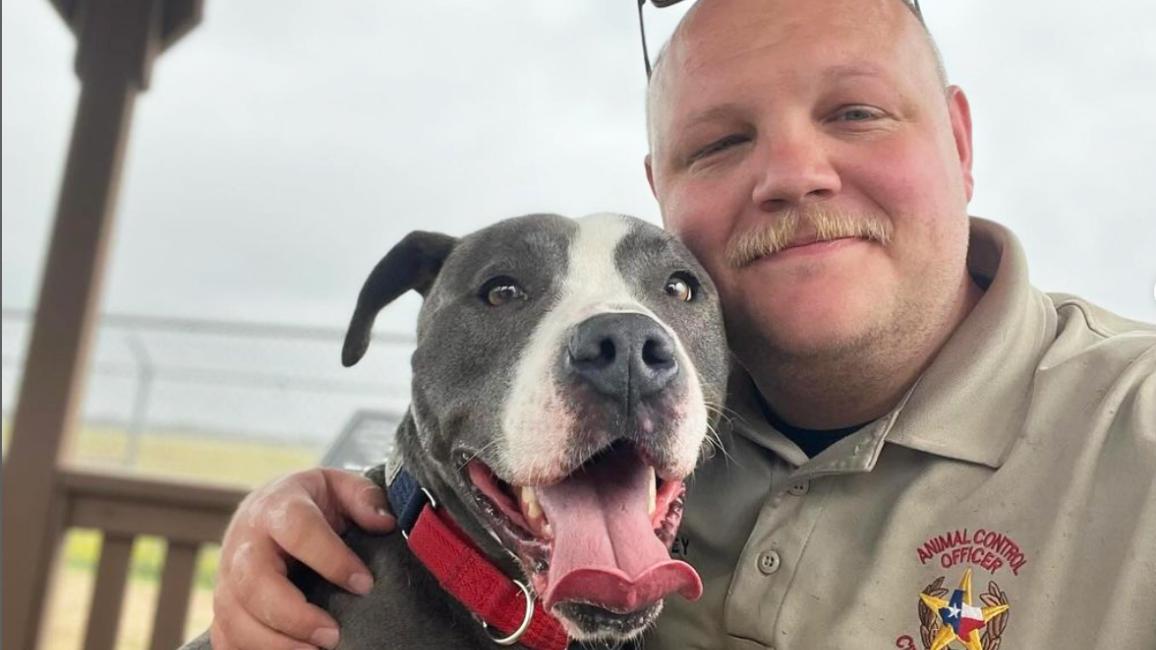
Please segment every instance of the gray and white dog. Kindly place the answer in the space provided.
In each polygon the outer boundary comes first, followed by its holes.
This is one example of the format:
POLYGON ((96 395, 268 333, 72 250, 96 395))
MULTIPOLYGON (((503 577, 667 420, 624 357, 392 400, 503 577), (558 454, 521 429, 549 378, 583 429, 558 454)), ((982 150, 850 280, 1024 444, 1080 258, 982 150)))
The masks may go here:
MULTIPOLYGON (((717 293, 705 271, 675 238, 655 226, 621 215, 603 214, 572 220, 554 214, 511 218, 461 238, 426 232, 412 232, 379 262, 363 286, 345 341, 343 364, 353 365, 365 354, 377 312, 409 289, 424 296, 413 358, 412 404, 397 432, 397 462, 424 486, 477 548, 509 577, 524 580, 577 646, 615 647, 637 636, 660 615, 663 597, 675 592, 696 598, 702 582, 690 566, 670 558, 669 549, 681 517, 685 479, 709 448, 708 431, 726 392, 727 354, 717 293)), ((299 580, 311 599, 332 613, 340 624, 342 648, 493 648, 491 637, 459 603, 445 593, 397 535, 375 536, 354 530, 345 538, 375 573, 375 589, 365 597, 353 596, 320 580, 299 580)))

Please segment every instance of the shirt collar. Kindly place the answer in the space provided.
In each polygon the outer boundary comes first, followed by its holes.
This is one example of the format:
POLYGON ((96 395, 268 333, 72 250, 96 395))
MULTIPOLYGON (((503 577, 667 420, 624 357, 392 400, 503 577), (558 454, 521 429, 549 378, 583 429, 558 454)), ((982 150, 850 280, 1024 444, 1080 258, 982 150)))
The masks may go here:
POLYGON ((886 441, 934 454, 999 468, 1023 428, 1038 362, 1057 333, 1057 318, 1048 296, 1030 286, 1024 251, 1015 236, 1004 226, 972 217, 968 267, 974 278, 991 281, 984 295, 911 390, 910 395, 886 437, 886 441))
POLYGON ((806 454, 788 438, 768 423, 760 408, 757 390, 751 378, 738 362, 732 360, 730 375, 728 379, 728 403, 730 411, 720 424, 726 433, 732 430, 771 451, 795 467, 805 464, 808 460, 806 454))
POLYGON ((810 460, 788 439, 768 424, 759 412, 752 379, 739 369, 732 373, 731 396, 738 432, 799 468, 796 477, 871 470, 886 442, 949 458, 999 467, 1022 429, 1032 387, 1032 379, 1039 360, 1056 333, 1056 318, 1048 297, 1029 285, 1025 255, 1016 237, 1003 226, 973 216, 970 223, 970 241, 967 266, 974 279, 988 285, 984 295, 894 410, 810 460))

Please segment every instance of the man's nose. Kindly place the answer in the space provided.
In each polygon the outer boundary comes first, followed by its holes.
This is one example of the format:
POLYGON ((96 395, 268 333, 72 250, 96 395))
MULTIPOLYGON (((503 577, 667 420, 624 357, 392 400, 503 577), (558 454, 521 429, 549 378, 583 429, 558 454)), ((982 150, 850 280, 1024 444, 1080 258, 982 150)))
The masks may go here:
POLYGON ((565 366, 587 384, 600 393, 615 397, 625 397, 631 401, 657 393, 667 386, 678 375, 679 369, 675 354, 675 344, 669 334, 651 317, 635 313, 609 313, 590 317, 577 326, 564 353, 565 366))
POLYGON ((796 126, 778 132, 761 143, 758 162, 759 176, 753 189, 752 200, 761 208, 768 211, 777 211, 794 205, 825 200, 838 194, 841 188, 841 180, 833 165, 823 134, 813 127, 796 126))

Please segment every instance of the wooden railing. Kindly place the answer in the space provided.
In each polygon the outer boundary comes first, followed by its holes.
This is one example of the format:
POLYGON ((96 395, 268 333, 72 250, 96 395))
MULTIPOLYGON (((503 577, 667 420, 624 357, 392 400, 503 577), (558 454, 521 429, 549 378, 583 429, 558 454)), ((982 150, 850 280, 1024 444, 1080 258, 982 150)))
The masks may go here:
POLYGON ((97 529, 103 536, 91 606, 88 616, 84 645, 85 650, 112 650, 116 641, 133 543, 137 536, 147 535, 165 538, 167 545, 149 646, 152 650, 172 650, 182 644, 197 555, 202 545, 219 541, 234 510, 244 495, 242 490, 187 483, 179 483, 90 472, 74 469, 60 469, 59 474, 65 528, 97 529))

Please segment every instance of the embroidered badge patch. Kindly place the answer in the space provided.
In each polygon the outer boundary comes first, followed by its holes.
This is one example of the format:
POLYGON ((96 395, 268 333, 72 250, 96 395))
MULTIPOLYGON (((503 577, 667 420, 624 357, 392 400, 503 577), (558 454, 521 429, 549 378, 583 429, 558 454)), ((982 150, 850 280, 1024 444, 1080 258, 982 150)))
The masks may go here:
POLYGON ((961 528, 930 537, 915 549, 919 564, 947 571, 922 589, 918 599, 919 635, 903 635, 896 639, 896 647, 906 650, 919 650, 916 639, 922 642, 922 650, 998 650, 1008 623, 1011 607, 1008 595, 996 580, 1013 580, 1028 563, 1024 549, 1007 534, 981 528, 972 530, 961 528), (985 591, 973 594, 972 581, 974 571, 990 575, 985 591), (961 576, 957 587, 945 586, 950 576, 961 576))
POLYGON ((971 579, 972 572, 969 567, 964 573, 958 587, 950 591, 943 586, 946 576, 940 576, 920 593, 919 611, 921 639, 926 650, 946 650, 954 642, 959 642, 967 650, 997 650, 1007 623, 1010 605, 1006 594, 994 580, 989 582, 987 591, 980 595, 980 605, 973 600, 971 579))

